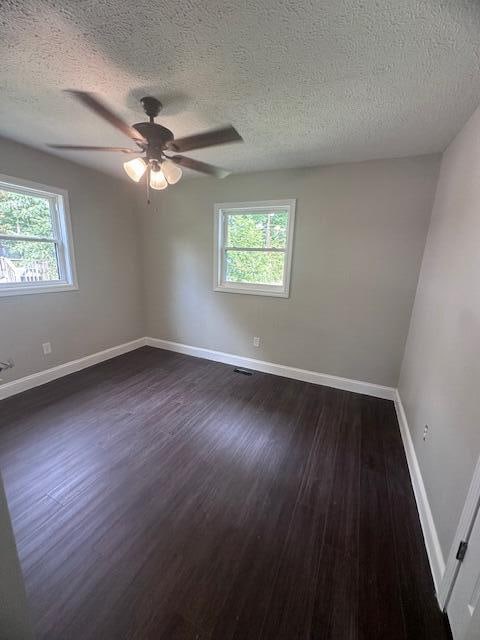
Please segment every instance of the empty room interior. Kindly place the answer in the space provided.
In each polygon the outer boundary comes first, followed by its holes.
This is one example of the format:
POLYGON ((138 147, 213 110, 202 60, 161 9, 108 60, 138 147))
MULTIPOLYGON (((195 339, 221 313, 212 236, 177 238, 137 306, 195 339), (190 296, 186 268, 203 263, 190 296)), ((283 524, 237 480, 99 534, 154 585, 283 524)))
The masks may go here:
POLYGON ((1 5, 0 30, 0 640, 480 640, 480 3, 476 0, 180 0, 94 1, 12 0, 1 5))

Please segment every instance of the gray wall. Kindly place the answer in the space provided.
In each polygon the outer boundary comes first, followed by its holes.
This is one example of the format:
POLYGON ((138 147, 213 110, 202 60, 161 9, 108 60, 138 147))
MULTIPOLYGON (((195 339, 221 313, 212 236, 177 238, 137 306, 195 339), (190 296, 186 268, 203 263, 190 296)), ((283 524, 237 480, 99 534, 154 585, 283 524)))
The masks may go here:
POLYGON ((428 238, 425 251, 400 380, 399 389, 405 408, 415 448, 444 556, 448 554, 480 449, 480 412, 479 393, 480 371, 480 111, 477 111, 444 154, 428 238), (425 424, 430 425, 429 437, 423 443, 422 434, 425 424))
POLYGON ((131 184, 125 182, 7 140, 0 139, 0 173, 66 189, 69 193, 79 290, 73 291, 0 298, 0 360, 12 356, 17 366, 2 376, 5 382, 108 348, 144 335, 138 224, 135 213, 135 202, 131 184), (53 353, 44 357, 41 344, 47 341, 51 341, 53 353))
POLYGON ((186 180, 152 198, 158 204, 143 208, 143 234, 147 335, 252 357, 301 368, 392 386, 397 383, 432 205, 439 164, 437 155, 413 158, 366 162, 311 169, 267 172, 231 176, 222 181, 209 179, 186 180), (291 297, 287 299, 213 292, 213 207, 216 202, 278 199, 297 198, 297 211, 293 259, 291 297), (261 336, 261 348, 252 346, 252 336, 261 336))
POLYGON ((1 476, 0 477, 0 638, 6 640, 26 640, 33 639, 33 634, 26 599, 25 591, 8 509, 1 476))

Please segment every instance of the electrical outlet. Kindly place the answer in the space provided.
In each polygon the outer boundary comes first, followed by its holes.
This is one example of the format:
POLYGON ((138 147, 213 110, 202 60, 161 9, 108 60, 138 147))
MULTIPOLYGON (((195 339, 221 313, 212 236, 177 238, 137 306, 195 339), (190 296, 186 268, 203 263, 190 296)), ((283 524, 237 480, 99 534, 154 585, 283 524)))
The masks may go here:
POLYGON ((42 344, 43 351, 44 355, 47 355, 52 353, 51 343, 49 342, 47 342, 42 344))
POLYGON ((429 425, 427 424, 426 424, 423 431, 423 441, 426 441, 429 429, 429 425))
POLYGON ((259 347, 260 345, 260 337, 254 337, 253 340, 253 346, 255 347, 259 347))

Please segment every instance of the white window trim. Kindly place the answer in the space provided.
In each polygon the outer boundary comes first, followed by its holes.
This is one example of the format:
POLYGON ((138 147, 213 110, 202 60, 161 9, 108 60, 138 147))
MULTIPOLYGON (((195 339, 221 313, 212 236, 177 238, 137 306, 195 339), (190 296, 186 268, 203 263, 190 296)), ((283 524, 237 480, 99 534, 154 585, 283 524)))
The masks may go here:
POLYGON ((69 291, 78 289, 69 204, 68 192, 63 189, 21 179, 6 175, 0 173, 0 189, 40 196, 49 198, 57 210, 52 220, 58 251, 58 264, 60 280, 51 282, 41 281, 37 282, 0 284, 0 297, 69 291))
POLYGON ((289 296, 293 247, 293 238, 294 234, 296 199, 285 199, 283 200, 273 200, 249 202, 215 204, 214 213, 214 283, 213 287, 214 291, 288 298, 289 296), (237 210, 239 214, 252 209, 274 210, 280 208, 289 208, 286 248, 284 252, 286 256, 284 267, 284 286, 244 283, 227 283, 224 276, 225 228, 225 221, 224 210, 228 210, 231 215, 233 210, 237 210))

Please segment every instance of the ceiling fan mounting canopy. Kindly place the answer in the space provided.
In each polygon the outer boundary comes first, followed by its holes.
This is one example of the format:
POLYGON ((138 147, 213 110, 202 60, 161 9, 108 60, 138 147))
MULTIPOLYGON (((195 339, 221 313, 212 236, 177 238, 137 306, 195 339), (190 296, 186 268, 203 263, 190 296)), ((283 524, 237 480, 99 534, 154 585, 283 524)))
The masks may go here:
POLYGON ((149 118, 153 118, 157 117, 163 106, 162 104, 156 97, 147 96, 140 99, 140 101, 146 114, 149 118))

